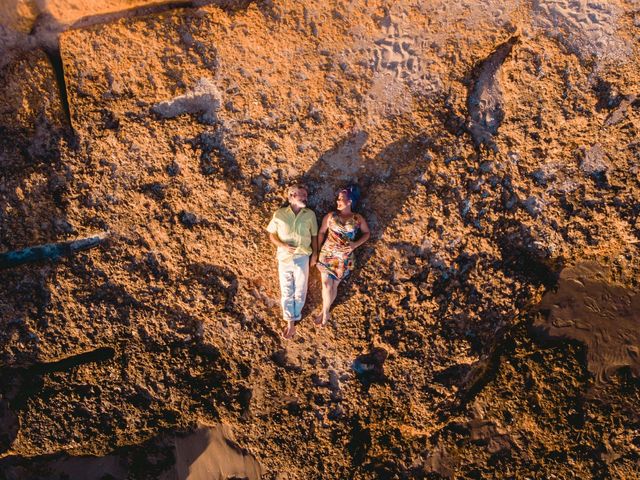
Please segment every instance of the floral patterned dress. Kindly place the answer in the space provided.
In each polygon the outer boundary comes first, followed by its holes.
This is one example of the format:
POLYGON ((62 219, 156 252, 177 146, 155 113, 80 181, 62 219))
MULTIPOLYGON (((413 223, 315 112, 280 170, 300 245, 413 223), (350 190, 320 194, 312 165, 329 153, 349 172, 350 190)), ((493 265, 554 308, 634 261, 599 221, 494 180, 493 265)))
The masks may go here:
POLYGON ((341 220, 337 212, 333 212, 329 218, 328 225, 327 238, 320 251, 318 262, 318 269, 322 272, 326 273, 330 278, 337 280, 341 280, 347 277, 353 269, 355 265, 353 252, 349 253, 349 243, 354 241, 360 229, 360 219, 359 215, 355 215, 345 220, 341 220))

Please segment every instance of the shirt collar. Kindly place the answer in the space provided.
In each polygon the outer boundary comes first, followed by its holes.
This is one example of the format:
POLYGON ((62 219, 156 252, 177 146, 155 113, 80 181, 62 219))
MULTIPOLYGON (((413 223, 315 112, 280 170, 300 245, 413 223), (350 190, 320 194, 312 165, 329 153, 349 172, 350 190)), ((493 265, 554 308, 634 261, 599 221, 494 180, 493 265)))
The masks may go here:
MULTIPOLYGON (((296 215, 294 211, 293 213, 293 210, 289 204, 287 207, 288 211, 295 215, 296 215)), ((307 210, 307 207, 303 207, 298 213, 302 213, 307 210)))

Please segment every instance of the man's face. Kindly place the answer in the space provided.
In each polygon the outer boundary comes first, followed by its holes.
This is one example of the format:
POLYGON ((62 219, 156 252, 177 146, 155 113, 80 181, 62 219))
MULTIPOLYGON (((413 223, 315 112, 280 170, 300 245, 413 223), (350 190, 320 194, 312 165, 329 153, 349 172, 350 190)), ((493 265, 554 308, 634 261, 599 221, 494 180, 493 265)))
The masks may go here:
POLYGON ((306 190, 302 188, 296 188, 298 189, 292 189, 289 193, 288 198, 290 205, 297 207, 302 208, 306 207, 308 194, 306 190))

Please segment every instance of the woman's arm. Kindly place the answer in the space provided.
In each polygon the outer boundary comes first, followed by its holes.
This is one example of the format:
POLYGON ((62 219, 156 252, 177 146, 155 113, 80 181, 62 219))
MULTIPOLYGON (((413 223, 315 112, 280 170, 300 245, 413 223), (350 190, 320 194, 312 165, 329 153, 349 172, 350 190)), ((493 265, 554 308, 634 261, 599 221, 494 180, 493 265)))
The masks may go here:
POLYGON ((314 234, 311 238, 312 254, 311 254, 309 266, 313 267, 316 265, 318 256, 318 236, 314 234))
POLYGON ((361 215, 358 215, 360 220, 360 229, 362 233, 361 237, 355 242, 350 242, 351 252, 366 242, 370 237, 370 230, 366 221, 361 215))
POLYGON ((331 214, 327 213, 323 218, 320 228, 318 232, 317 241, 318 251, 320 250, 323 244, 326 237, 326 233, 328 229, 328 221, 331 214))

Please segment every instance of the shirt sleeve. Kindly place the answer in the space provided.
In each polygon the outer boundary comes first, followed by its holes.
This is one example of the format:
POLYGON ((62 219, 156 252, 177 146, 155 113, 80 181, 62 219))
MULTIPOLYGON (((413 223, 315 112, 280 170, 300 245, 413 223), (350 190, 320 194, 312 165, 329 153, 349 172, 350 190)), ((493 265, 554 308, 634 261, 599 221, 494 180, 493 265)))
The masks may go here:
POLYGON ((315 212, 312 212, 311 231, 311 236, 317 236, 318 234, 318 229, 317 218, 315 214, 315 212))
POLYGON ((274 234, 277 233, 277 226, 276 215, 275 212, 272 218, 266 228, 267 232, 274 234))

